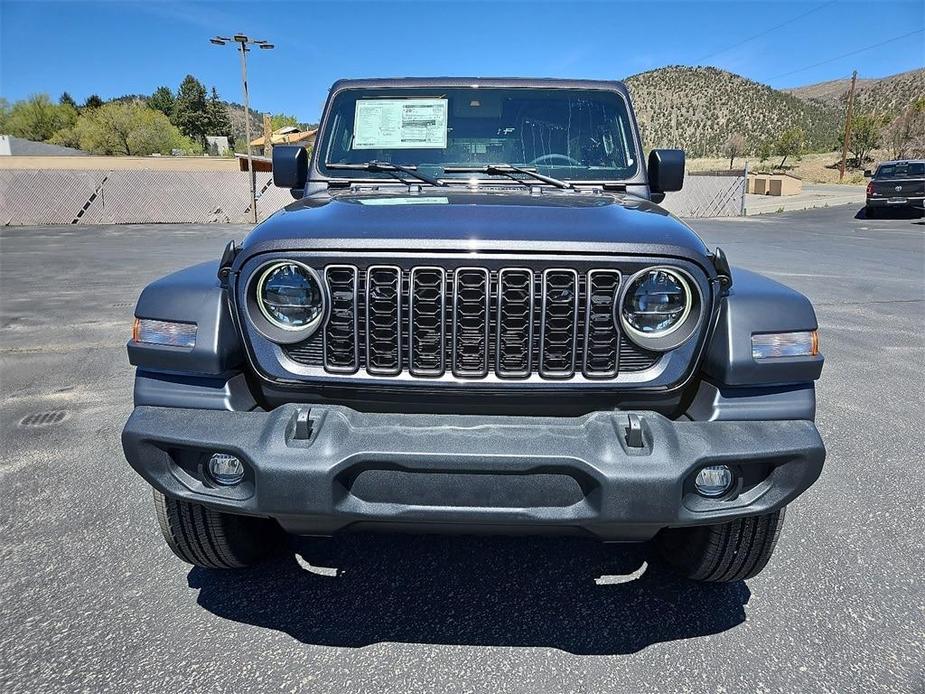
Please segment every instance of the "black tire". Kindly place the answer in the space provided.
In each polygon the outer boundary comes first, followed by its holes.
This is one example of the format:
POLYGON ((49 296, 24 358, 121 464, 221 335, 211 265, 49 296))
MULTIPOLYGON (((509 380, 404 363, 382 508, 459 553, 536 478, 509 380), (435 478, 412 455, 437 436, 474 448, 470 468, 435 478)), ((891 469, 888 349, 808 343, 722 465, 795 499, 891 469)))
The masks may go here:
POLYGON ((209 569, 231 569, 247 567, 280 552, 284 545, 284 533, 273 520, 217 512, 201 505, 167 497, 154 489, 154 503, 158 522, 165 541, 177 557, 190 564, 209 569))
POLYGON ((881 216, 880 212, 880 208, 869 206, 865 206, 865 218, 870 219, 875 219, 881 216))
POLYGON ((698 581, 727 582, 749 579, 758 574, 767 564, 778 541, 785 514, 785 508, 767 515, 748 517, 717 525, 667 529, 662 531, 657 539, 658 550, 665 561, 684 576, 698 581))

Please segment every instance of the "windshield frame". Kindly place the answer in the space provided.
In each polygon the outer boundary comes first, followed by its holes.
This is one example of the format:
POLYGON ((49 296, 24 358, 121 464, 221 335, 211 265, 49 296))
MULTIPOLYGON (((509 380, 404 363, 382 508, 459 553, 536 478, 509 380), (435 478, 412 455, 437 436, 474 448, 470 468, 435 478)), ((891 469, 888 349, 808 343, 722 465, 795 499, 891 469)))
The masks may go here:
MULTIPOLYGON (((309 171, 309 183, 401 185, 401 181, 387 176, 334 176, 324 173, 322 153, 328 149, 331 136, 333 106, 338 96, 347 91, 364 92, 380 92, 393 89, 398 93, 413 89, 431 90, 477 88, 533 91, 542 90, 584 91, 605 93, 621 99, 626 116, 627 144, 632 147, 636 156, 636 169, 633 175, 623 178, 578 179, 562 178, 574 186, 647 185, 646 163, 638 125, 630 96, 621 82, 581 80, 453 78, 436 79, 416 78, 401 79, 346 80, 335 83, 328 96, 319 128, 319 137, 311 155, 309 171)), ((479 184, 518 186, 516 182, 502 176, 480 173, 469 176, 448 175, 436 177, 449 184, 472 186, 473 179, 479 184)), ((535 180, 536 185, 550 185, 535 180)))

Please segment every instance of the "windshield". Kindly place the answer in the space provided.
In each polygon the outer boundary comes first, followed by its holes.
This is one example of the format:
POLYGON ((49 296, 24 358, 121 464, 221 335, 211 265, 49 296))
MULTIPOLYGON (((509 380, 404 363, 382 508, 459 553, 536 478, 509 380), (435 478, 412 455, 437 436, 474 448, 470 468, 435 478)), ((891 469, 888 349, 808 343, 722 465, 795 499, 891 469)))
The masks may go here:
POLYGON ((901 164, 894 164, 882 165, 877 171, 875 178, 894 178, 912 176, 925 176, 925 163, 903 163, 901 164))
POLYGON ((547 176, 574 181, 621 180, 635 175, 639 164, 624 99, 616 92, 566 89, 500 88, 405 89, 392 88, 375 90, 345 90, 334 99, 318 154, 318 169, 330 178, 388 178, 383 171, 349 170, 344 165, 384 162, 417 168, 420 172, 446 179, 488 177, 487 172, 446 171, 451 168, 475 168, 501 164, 527 168, 547 176))

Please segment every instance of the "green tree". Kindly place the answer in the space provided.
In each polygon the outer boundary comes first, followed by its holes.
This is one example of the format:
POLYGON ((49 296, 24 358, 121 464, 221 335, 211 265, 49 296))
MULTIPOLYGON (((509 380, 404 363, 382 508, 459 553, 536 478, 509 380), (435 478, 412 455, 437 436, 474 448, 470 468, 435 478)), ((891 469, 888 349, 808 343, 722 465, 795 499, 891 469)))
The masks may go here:
POLYGON ((764 140, 758 145, 757 153, 761 162, 766 162, 774 153, 774 144, 772 140, 764 140))
POLYGON ((732 133, 726 140, 723 146, 723 151, 724 155, 729 157, 729 168, 732 169, 735 157, 741 155, 745 152, 747 145, 746 139, 741 133, 732 133))
POLYGON ((58 104, 64 106, 68 106, 72 108, 76 111, 78 110, 78 106, 76 102, 70 94, 66 91, 61 94, 59 98, 58 104))
POLYGON ((202 151, 197 143, 183 136, 164 114, 141 103, 130 103, 109 103, 81 114, 75 129, 81 148, 94 154, 142 156, 154 153, 170 154, 175 148, 193 153, 202 151))
MULTIPOLYGON (((871 150, 879 147, 881 140, 881 132, 885 120, 879 116, 871 114, 860 113, 853 116, 851 122, 851 135, 848 149, 854 157, 857 168, 862 168, 869 157, 871 150)), ((839 135, 839 147, 843 147, 844 139, 844 131, 839 135)))
POLYGON ((172 121, 184 135, 199 142, 203 147, 205 144, 205 135, 209 133, 210 117, 207 101, 207 92, 205 86, 192 75, 187 75, 182 82, 178 91, 174 107, 172 121))
POLYGON ((207 103, 208 125, 207 135, 226 136, 230 136, 232 127, 230 118, 226 106, 220 99, 216 89, 212 87, 211 94, 207 103))
POLYGON ((795 157, 799 158, 803 152, 805 144, 805 134, 802 128, 798 127, 794 127, 786 130, 775 140, 773 154, 783 157, 777 168, 783 168, 784 164, 788 157, 795 157))
POLYGON ((168 86, 159 86, 147 100, 147 105, 151 108, 157 110, 170 117, 174 109, 175 99, 173 92, 168 86))
POLYGON ((7 134, 35 141, 47 141, 59 130, 73 126, 77 118, 77 110, 66 104, 53 104, 46 94, 37 94, 16 103, 12 106, 6 119, 5 127, 7 134))
POLYGON ((908 157, 925 155, 925 96, 913 100, 903 110, 884 130, 884 135, 889 146, 893 159, 903 159, 908 157))
POLYGON ((10 105, 6 98, 0 96, 0 134, 8 134, 7 125, 10 113, 10 105))
POLYGON ((99 96, 95 94, 91 94, 86 100, 83 107, 85 109, 94 109, 99 108, 104 104, 103 100, 99 96))
POLYGON ((295 116, 287 114, 273 114, 271 117, 271 127, 273 131, 275 131, 283 127, 290 126, 299 127, 299 121, 295 116))

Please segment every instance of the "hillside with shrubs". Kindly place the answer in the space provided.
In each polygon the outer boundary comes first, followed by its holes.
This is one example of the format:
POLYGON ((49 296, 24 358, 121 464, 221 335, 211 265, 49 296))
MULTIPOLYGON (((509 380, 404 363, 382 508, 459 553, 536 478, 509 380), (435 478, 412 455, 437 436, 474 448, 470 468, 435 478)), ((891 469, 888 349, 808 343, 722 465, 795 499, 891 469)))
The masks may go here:
MULTIPOLYGON (((859 78, 857 82, 855 103, 862 112, 889 114, 896 115, 909 103, 919 97, 925 96, 925 67, 882 78, 859 78)), ((850 86, 851 78, 846 78, 788 89, 787 92, 802 99, 843 110, 850 86)))
POLYGON ((625 80, 633 100, 646 148, 667 147, 681 147, 692 157, 722 154, 727 139, 734 134, 742 135, 750 149, 757 149, 760 144, 778 138, 783 131, 799 128, 804 133, 806 149, 817 151, 833 149, 840 120, 837 109, 828 105, 807 101, 729 72, 710 67, 669 66, 631 76, 625 80))

